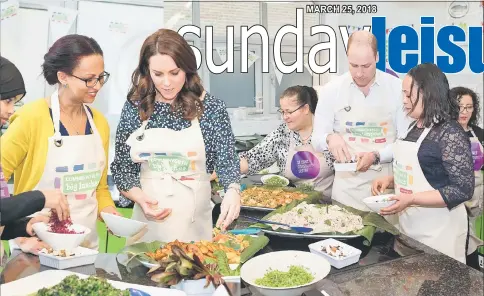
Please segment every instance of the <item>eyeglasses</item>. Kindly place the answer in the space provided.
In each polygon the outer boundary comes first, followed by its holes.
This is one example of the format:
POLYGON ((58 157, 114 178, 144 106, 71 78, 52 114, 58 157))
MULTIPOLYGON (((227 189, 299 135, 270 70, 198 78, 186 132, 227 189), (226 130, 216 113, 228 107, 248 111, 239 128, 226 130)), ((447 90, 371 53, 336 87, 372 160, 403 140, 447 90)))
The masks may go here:
POLYGON ((25 97, 26 93, 21 93, 23 94, 19 94, 12 98, 11 99, 14 103, 15 104, 17 103, 25 97))
POLYGON ((472 112, 474 108, 475 107, 471 105, 469 106, 459 106, 460 113, 461 112, 472 112))
POLYGON ((108 72, 104 72, 97 78, 89 78, 87 79, 78 77, 72 74, 70 75, 80 80, 85 82, 86 86, 86 87, 91 88, 97 85, 98 81, 101 85, 101 86, 105 84, 109 79, 110 75, 108 72))
POLYGON ((292 111, 283 111, 282 109, 278 109, 277 112, 279 112, 282 116, 283 114, 283 116, 287 114, 288 115, 290 115, 302 108, 302 107, 306 105, 307 104, 303 104, 299 106, 299 107, 292 111))

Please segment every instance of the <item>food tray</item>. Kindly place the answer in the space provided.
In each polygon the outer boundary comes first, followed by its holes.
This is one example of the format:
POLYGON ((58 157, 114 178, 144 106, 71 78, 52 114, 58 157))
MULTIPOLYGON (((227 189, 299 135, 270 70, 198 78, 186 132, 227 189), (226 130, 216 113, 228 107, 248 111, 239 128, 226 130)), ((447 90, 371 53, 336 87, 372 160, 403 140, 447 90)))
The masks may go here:
POLYGON ((48 254, 43 252, 39 252, 39 259, 41 264, 52 268, 59 269, 66 269, 74 267, 88 265, 93 264, 96 260, 98 252, 94 250, 82 247, 78 247, 73 250, 74 256, 65 257, 57 256, 52 254, 48 254))
POLYGON ((334 239, 325 239, 327 240, 320 241, 309 245, 310 252, 318 255, 322 256, 329 261, 332 266, 338 269, 354 264, 358 262, 362 251, 351 246, 334 239), (343 252, 348 254, 348 256, 341 258, 337 258, 326 253, 320 250, 324 247, 328 245, 335 246, 339 246, 342 248, 343 252))
POLYGON ((262 228, 261 231, 267 234, 275 236, 293 238, 317 239, 322 239, 333 238, 344 239, 342 240, 357 238, 362 236, 358 234, 347 234, 349 235, 341 234, 310 234, 304 233, 284 232, 271 230, 262 228))

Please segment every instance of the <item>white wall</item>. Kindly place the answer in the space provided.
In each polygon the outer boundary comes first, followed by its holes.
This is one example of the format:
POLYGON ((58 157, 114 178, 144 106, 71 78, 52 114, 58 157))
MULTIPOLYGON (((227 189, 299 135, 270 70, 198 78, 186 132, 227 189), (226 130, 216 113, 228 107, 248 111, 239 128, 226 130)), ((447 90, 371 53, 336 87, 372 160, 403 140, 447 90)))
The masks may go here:
MULTIPOLYGON (((18 26, 8 26, 6 22, 2 21, 1 32, 1 49, 2 54, 17 64, 25 77, 28 92, 25 102, 32 100, 50 93, 51 89, 46 87, 40 74, 40 66, 48 46, 48 16, 46 10, 21 8, 18 19, 18 26), (24 33, 28 31, 34 33, 24 33)), ((199 4, 200 8, 200 22, 202 26, 213 25, 216 38, 225 38, 225 26, 234 24, 237 42, 240 25, 250 25, 261 24, 260 3, 239 1, 231 2, 214 2, 202 0, 199 4)), ((378 1, 378 15, 387 16, 387 26, 392 26, 413 23, 418 24, 422 15, 434 15, 437 23, 441 25, 451 23, 447 15, 447 3, 437 1, 430 3, 416 1, 412 3, 404 2, 400 3, 395 2, 378 1)), ((271 3, 267 5, 267 19, 269 35, 273 38, 278 28, 286 24, 295 24, 295 7, 304 7, 309 1, 271 3)), ((192 4, 188 6, 186 1, 164 3, 160 0, 104 0, 103 2, 119 2, 145 5, 162 4, 164 12, 162 18, 165 22, 178 13, 183 13, 183 17, 175 24, 174 30, 186 24, 192 24, 192 4)), ((371 14, 360 14, 350 15, 325 15, 323 23, 335 26, 340 25, 371 25, 371 14)), ((95 103, 108 113, 119 108, 118 102, 124 101, 125 88, 119 87, 125 80, 116 79, 112 76, 107 86, 120 88, 118 94, 113 97, 104 97, 95 103), (113 100, 117 103, 110 105, 114 108, 109 107, 109 100, 113 100)), ((482 99, 482 75, 474 74, 466 70, 462 73, 447 75, 452 86, 463 84, 477 89, 482 99)), ((306 45, 319 40, 319 36, 313 37, 309 36, 309 28, 319 22, 319 14, 305 14, 304 23, 306 45)), ((273 97, 270 80, 274 78, 274 72, 262 75, 258 80, 259 85, 257 91, 263 89, 264 96, 269 102, 273 97)), ((35 3, 37 8, 51 4, 59 3, 66 7, 77 8, 77 1, 28 0, 19 2, 24 4, 35 3)), ((347 63, 343 47, 338 34, 339 46, 338 60, 339 68, 339 74, 347 70, 347 63)), ((91 11, 98 14, 97 18, 100 20, 115 16, 114 11, 98 8, 91 11)), ((313 80, 314 85, 328 81, 331 74, 314 75, 313 80)), ((118 67, 114 69, 106 69, 115 75, 123 68, 125 72, 129 72, 129 67, 118 67)), ((285 43, 290 44, 289 52, 293 46, 292 37, 288 34, 284 39, 285 43)), ((96 3, 104 7, 109 6, 115 7, 117 4, 96 3)), ((78 24, 81 32, 86 23, 82 21, 78 24)), ((114 117, 112 130, 115 130, 116 120, 114 117)), ((100 43, 107 43, 102 38, 98 37, 100 43)), ((267 112, 275 112, 274 108, 269 110, 264 108, 267 112)), ((260 38, 254 38, 255 43, 260 42, 260 38)), ((142 21, 139 25, 144 26, 146 22, 142 21)), ((152 15, 144 19, 154 19, 152 15)), ((92 1, 83 1, 84 5, 92 1)), ((208 75, 203 76, 208 79, 208 75)))
POLYGON ((20 9, 18 16, 11 18, 13 19, 1 21, 0 32, 1 44, 0 49, 1 55, 15 64, 23 75, 24 81, 26 85, 27 94, 23 101, 28 102, 42 97, 44 94, 45 85, 41 67, 43 56, 47 50, 49 20, 47 11, 43 10, 27 9, 20 9), (24 32, 32 32, 27 34, 24 32))

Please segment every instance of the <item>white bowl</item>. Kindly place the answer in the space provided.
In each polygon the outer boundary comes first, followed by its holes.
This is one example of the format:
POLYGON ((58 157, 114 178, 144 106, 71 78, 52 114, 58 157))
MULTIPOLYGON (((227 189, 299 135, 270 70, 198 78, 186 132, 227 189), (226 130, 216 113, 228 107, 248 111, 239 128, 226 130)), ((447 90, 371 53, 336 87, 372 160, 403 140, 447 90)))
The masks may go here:
POLYGON ((353 172, 356 172, 357 168, 357 162, 349 163, 340 163, 334 162, 336 163, 333 163, 335 171, 353 172))
POLYGON ((251 259, 244 264, 241 269, 241 277, 243 281, 257 289, 260 294, 268 296, 298 296, 305 292, 316 288, 317 284, 327 276, 331 269, 330 263, 324 258, 309 252, 297 251, 278 251, 257 256, 251 259), (262 278, 267 273, 269 269, 284 271, 288 271, 291 265, 301 266, 307 268, 309 272, 314 275, 314 280, 308 284, 292 287, 277 288, 273 287, 266 287, 255 284, 256 279, 262 278))
POLYGON ((101 212, 101 216, 109 230, 111 230, 114 235, 122 237, 131 237, 139 232, 143 227, 147 225, 147 223, 111 214, 103 212, 101 212))
POLYGON ((76 248, 82 244, 86 237, 90 234, 91 230, 83 225, 77 224, 73 224, 71 228, 77 232, 84 232, 79 234, 64 234, 54 233, 49 231, 50 227, 44 222, 34 223, 32 227, 34 231, 38 238, 48 244, 52 249, 57 250, 72 250, 76 248))
POLYGON ((384 201, 384 199, 387 199, 393 196, 395 196, 395 194, 386 194, 384 195, 380 195, 368 197, 363 199, 363 202, 373 211, 377 213, 379 213, 382 208, 384 208, 388 207, 392 205, 396 202, 395 200, 389 201, 384 201))
POLYGON ((339 241, 331 238, 314 243, 309 245, 309 248, 312 253, 322 256, 327 259, 332 266, 339 269, 356 263, 358 262, 361 255, 362 251, 349 245, 339 241), (344 252, 342 253, 348 255, 344 257, 335 257, 328 254, 322 251, 322 248, 328 245, 333 246, 339 246, 342 250, 344 252))
POLYGON ((261 180, 263 184, 266 184, 266 181, 271 178, 274 177, 276 177, 284 181, 284 186, 286 186, 290 183, 288 179, 282 176, 277 175, 273 174, 269 174, 261 177, 261 180))
MULTIPOLYGON (((204 278, 199 280, 181 280, 178 284, 171 286, 171 288, 185 292, 188 295, 207 296, 213 296, 216 290, 215 285, 211 284, 209 286, 205 287, 207 280, 204 278)), ((231 283, 240 284, 240 277, 223 277, 223 280, 227 283, 231 283)))

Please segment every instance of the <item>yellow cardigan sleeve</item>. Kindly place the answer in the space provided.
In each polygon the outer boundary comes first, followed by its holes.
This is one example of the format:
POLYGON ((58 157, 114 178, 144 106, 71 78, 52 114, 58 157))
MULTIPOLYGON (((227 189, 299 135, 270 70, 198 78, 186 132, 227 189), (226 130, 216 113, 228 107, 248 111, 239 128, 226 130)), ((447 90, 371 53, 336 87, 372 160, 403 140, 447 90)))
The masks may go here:
POLYGON ((1 164, 4 174, 6 180, 9 180, 13 173, 24 161, 29 150, 29 146, 31 142, 31 132, 35 130, 31 125, 33 121, 28 118, 14 114, 10 120, 10 124, 5 134, 2 135, 0 139, 0 146, 1 164))
POLYGON ((109 165, 108 160, 110 137, 110 129, 106 119, 100 112, 91 108, 93 112, 93 119, 97 129, 101 137, 103 143, 103 147, 105 152, 105 166, 101 178, 100 182, 96 190, 96 196, 98 203, 98 212, 100 212, 105 208, 111 206, 116 207, 110 193, 107 182, 107 174, 109 165))

